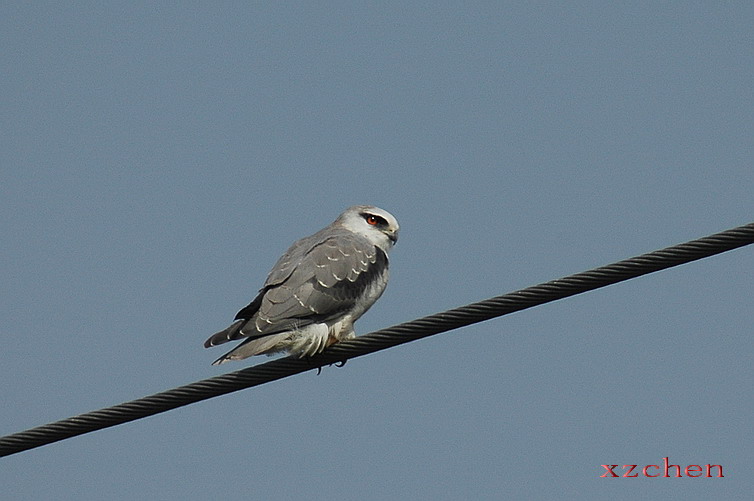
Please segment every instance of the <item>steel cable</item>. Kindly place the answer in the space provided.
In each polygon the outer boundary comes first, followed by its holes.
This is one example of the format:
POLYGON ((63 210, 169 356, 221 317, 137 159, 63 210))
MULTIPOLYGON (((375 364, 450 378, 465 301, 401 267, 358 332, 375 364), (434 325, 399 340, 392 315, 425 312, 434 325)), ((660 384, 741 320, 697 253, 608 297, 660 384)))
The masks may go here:
POLYGON ((193 383, 132 401, 47 424, 0 438, 0 457, 9 455, 79 435, 124 423, 239 390, 259 385, 330 364, 337 363, 429 336, 476 323, 672 267, 754 243, 754 222, 706 237, 670 247, 562 278, 383 329, 350 340, 337 343, 320 354, 309 359, 283 358, 193 383))

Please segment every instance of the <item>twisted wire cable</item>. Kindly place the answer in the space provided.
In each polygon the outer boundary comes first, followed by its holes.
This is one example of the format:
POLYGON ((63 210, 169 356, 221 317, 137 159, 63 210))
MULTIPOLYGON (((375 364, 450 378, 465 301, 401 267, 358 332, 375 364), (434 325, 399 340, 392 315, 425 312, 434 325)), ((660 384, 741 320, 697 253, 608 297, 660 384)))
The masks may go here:
POLYGON ((6 456, 72 437, 153 415, 207 399, 266 383, 327 365, 341 362, 426 337, 483 321, 700 259, 754 243, 754 222, 736 228, 576 274, 376 331, 350 340, 337 343, 318 355, 305 359, 287 357, 189 384, 139 399, 72 417, 0 438, 0 457, 6 456))

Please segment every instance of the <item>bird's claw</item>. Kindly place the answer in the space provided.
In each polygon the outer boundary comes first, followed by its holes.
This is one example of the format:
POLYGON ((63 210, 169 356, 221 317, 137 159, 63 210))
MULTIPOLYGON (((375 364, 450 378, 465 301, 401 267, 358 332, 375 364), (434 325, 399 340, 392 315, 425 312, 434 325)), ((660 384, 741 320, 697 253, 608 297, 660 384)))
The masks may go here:
MULTIPOLYGON (((341 361, 335 362, 327 365, 329 366, 333 366, 333 365, 339 368, 342 368, 347 362, 347 360, 343 360, 341 361)), ((323 366, 319 366, 318 368, 317 366, 317 375, 320 375, 322 371, 323 366)))

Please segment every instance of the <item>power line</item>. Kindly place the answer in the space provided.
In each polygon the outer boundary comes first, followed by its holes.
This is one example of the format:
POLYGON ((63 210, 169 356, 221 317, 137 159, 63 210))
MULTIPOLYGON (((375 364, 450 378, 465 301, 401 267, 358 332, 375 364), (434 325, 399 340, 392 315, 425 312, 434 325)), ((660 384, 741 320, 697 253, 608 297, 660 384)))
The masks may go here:
POLYGON ((309 359, 283 358, 183 386, 125 403, 47 424, 0 438, 0 457, 5 456, 90 432, 124 423, 239 390, 259 385, 330 364, 344 361, 422 338, 511 313, 717 254, 754 243, 754 222, 750 224, 590 270, 387 328, 335 344, 324 352, 309 359))

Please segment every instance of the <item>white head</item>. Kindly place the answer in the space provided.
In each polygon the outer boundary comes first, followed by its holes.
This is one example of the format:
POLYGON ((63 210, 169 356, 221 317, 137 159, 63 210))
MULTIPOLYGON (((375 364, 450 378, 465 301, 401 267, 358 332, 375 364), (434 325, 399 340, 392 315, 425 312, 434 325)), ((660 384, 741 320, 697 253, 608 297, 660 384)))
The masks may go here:
POLYGON ((345 228, 353 232, 364 236, 377 246, 387 253, 398 240, 399 224, 393 215, 386 211, 377 207, 365 205, 351 206, 347 209, 336 219, 335 224, 340 224, 345 228))

